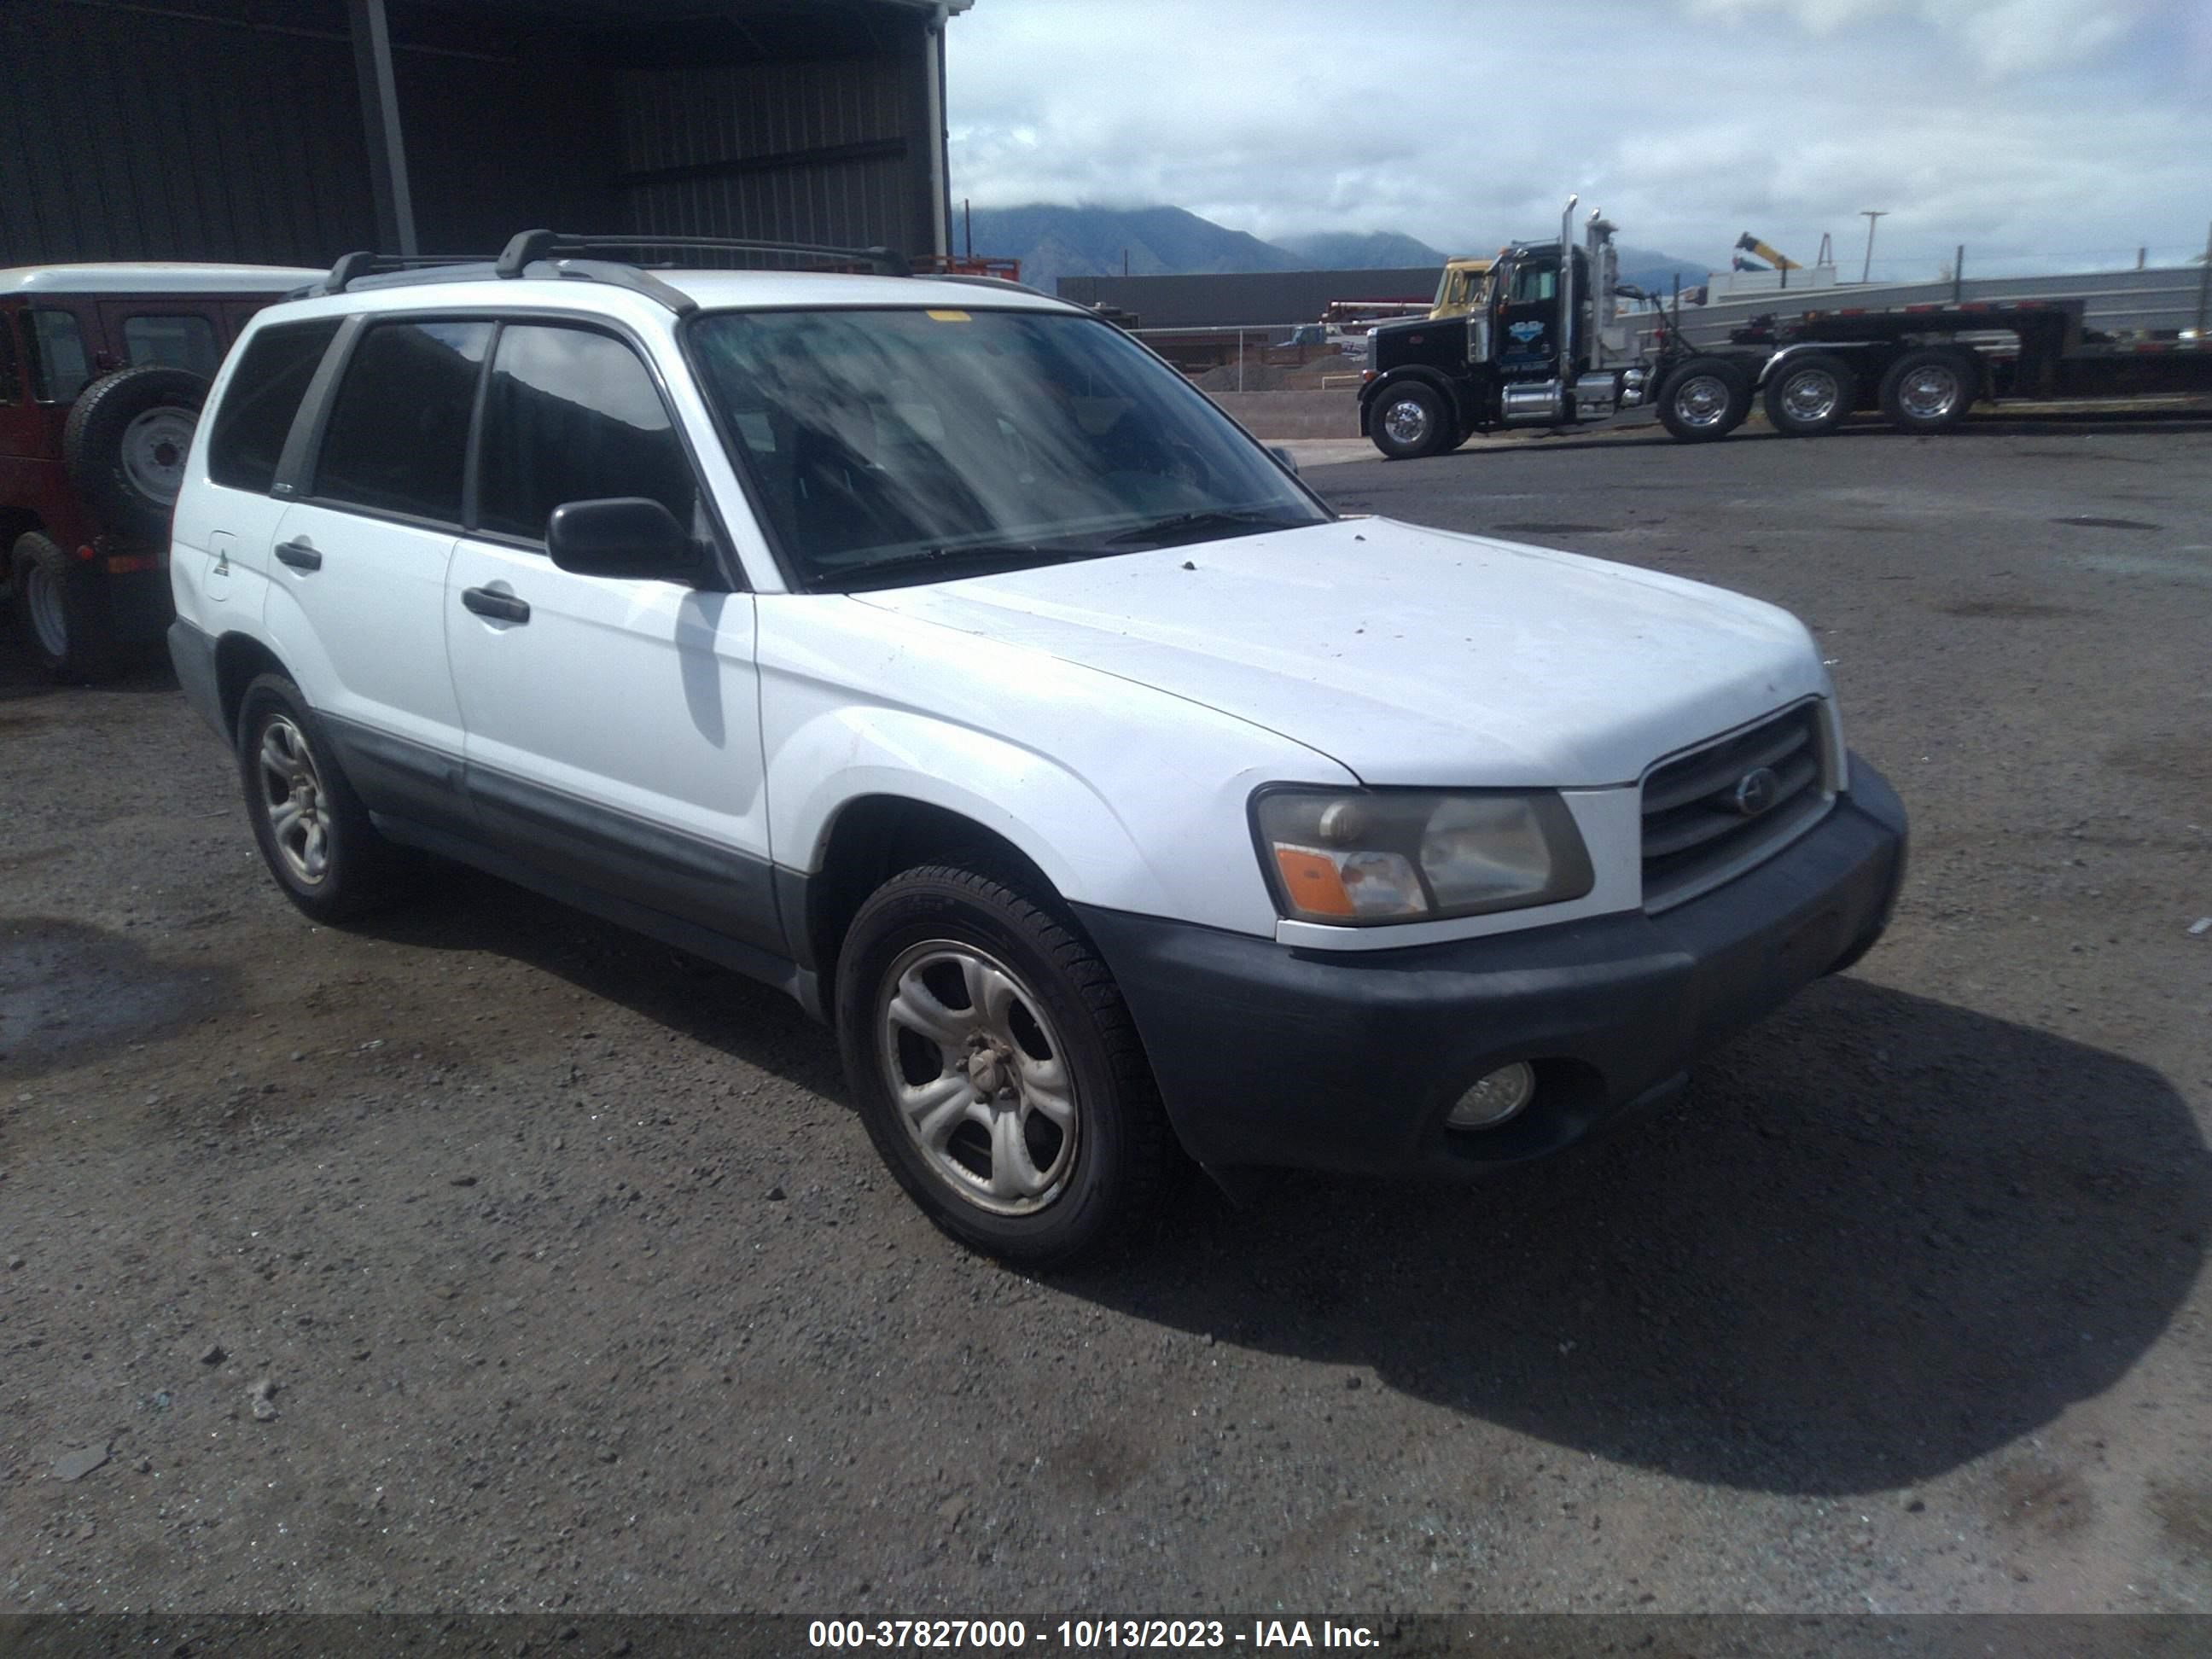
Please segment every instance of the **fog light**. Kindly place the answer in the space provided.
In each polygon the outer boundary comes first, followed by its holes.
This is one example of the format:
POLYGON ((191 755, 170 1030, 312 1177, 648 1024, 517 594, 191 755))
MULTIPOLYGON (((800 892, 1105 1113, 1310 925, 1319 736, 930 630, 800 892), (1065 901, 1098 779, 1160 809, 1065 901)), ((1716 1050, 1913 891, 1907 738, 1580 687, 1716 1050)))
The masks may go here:
POLYGON ((1484 1076, 1462 1096, 1447 1117, 1448 1127, 1462 1130, 1487 1129, 1506 1122, 1524 1109, 1533 1097, 1535 1080, 1532 1066, 1525 1062, 1516 1062, 1484 1076))

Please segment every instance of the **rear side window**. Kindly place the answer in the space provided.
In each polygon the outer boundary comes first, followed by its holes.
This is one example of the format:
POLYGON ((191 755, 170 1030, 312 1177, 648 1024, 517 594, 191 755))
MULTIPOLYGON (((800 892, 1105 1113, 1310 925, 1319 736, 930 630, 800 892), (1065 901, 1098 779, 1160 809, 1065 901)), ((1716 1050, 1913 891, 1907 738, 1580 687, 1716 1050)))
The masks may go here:
POLYGON ((42 402, 65 403, 72 401, 90 378, 90 361, 76 316, 67 311, 40 308, 27 313, 31 333, 33 395, 42 402))
POLYGON ((289 431, 313 375, 340 325, 333 319, 269 326, 253 336, 231 379, 214 423, 209 447, 209 474, 215 483, 265 494, 271 486, 289 431))
POLYGON ((0 311, 0 404, 15 404, 20 401, 22 391, 16 346, 15 342, 13 317, 0 311))
POLYGON ((502 331, 486 393, 478 477, 477 523, 484 530, 542 541, 551 510, 565 502, 617 496, 642 496, 661 501, 687 528, 693 526, 697 491, 689 459, 647 368, 630 346, 604 334, 564 326, 511 325, 502 331))
POLYGON ((467 441, 477 377, 492 329, 487 321, 398 322, 379 323, 364 332, 352 354, 335 399, 315 474, 313 495, 328 501, 458 524, 460 519, 467 441))
POLYGON ((133 316, 124 320, 123 333, 125 356, 131 367, 156 364, 182 368, 211 380, 220 365, 221 354, 213 325, 205 316, 186 314, 133 316))

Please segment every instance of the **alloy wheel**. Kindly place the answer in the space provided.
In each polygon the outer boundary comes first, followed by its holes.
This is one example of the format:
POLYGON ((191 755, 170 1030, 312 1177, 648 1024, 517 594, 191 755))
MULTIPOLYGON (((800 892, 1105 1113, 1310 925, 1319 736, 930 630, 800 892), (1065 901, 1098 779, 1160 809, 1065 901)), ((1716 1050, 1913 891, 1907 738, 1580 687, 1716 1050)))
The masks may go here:
POLYGON ((1035 994, 1001 961, 972 944, 939 939, 902 951, 884 975, 878 997, 878 1044, 884 1075, 899 1119, 930 1173, 943 1187, 968 1204, 1001 1216, 1034 1215, 1060 1197, 1073 1166, 1081 1139, 1081 1109, 1065 1050, 1035 994))

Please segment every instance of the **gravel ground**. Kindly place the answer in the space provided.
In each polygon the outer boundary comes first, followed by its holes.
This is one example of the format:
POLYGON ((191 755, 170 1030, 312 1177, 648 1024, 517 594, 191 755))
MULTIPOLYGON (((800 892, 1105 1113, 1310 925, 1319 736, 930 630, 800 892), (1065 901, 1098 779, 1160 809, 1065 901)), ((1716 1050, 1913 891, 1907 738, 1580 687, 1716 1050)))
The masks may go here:
POLYGON ((1230 1610, 2212 1609, 2212 1343, 2201 1272, 2212 1206, 2212 938, 2187 934, 2212 900, 2212 426, 2188 422, 1990 423, 1946 439, 1531 440, 1404 465, 1338 465, 1310 474, 1341 507, 1590 551, 1740 587, 1794 607, 1820 631, 1855 744, 1887 771, 1915 812, 1915 872, 1891 938, 1849 976, 1817 986, 1704 1066, 1683 1103, 1584 1148, 1462 1192, 1290 1178, 1244 1209, 1194 1189, 1141 1259, 1040 1282, 962 1254, 906 1205, 847 1111, 830 1039, 774 994, 491 882, 455 878, 418 908, 356 933, 309 927, 259 869, 223 755, 160 672, 94 691, 0 678, 0 1611, 500 1609, 1202 1614, 1230 1610))

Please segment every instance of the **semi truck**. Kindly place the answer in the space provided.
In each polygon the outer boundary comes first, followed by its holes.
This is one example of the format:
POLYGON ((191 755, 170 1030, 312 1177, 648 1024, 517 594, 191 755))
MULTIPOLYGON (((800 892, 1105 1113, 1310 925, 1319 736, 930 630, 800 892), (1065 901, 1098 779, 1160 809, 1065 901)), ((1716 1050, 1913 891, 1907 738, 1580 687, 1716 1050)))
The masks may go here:
POLYGON ((1413 459, 1455 449, 1473 434, 1505 428, 1586 428, 1649 407, 1676 441, 1701 443, 1729 436, 1759 404, 1773 428, 1792 437, 1829 433, 1857 410, 1877 410, 1899 430, 1929 434, 1954 428, 1977 403, 2001 398, 2082 398, 2212 391, 2212 342, 2203 325, 2164 337, 2116 339, 2087 327, 2081 298, 1852 307, 1848 288, 1808 290, 1805 309, 1772 312, 1734 331, 1727 345, 1692 346, 1656 296, 1619 283, 1613 225, 1592 211, 1577 242, 1570 196, 1558 241, 1515 243, 1501 252, 1462 316, 1383 324, 1368 334, 1359 403, 1361 431, 1388 459, 1413 459))

